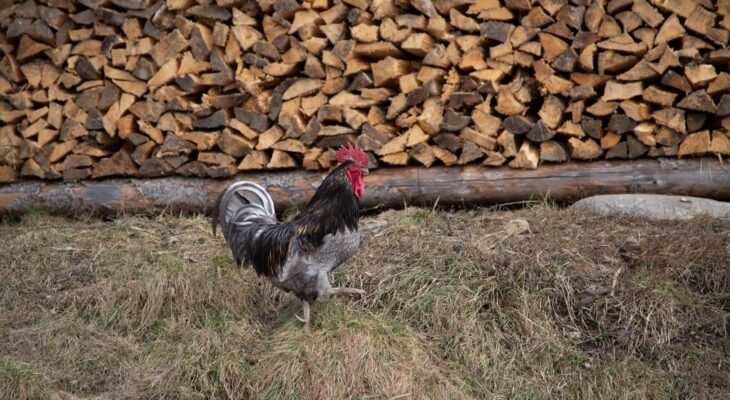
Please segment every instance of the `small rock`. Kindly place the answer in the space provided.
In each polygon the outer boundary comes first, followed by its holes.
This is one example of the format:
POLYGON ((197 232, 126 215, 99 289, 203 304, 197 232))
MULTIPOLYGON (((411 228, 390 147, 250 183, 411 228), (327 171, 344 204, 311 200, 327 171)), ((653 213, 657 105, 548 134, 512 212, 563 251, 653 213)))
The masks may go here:
POLYGON ((712 217, 721 218, 730 216, 730 203, 717 201, 709 199, 696 197, 646 194, 624 194, 620 195, 602 195, 589 197, 574 203, 571 207, 592 211, 607 216, 620 215, 618 214, 646 217, 661 220, 685 220, 702 215, 707 215, 712 217))
POLYGON ((522 219, 513 219, 508 222, 505 226, 505 230, 509 236, 516 236, 525 233, 530 232, 530 228, 529 224, 526 220, 522 219))

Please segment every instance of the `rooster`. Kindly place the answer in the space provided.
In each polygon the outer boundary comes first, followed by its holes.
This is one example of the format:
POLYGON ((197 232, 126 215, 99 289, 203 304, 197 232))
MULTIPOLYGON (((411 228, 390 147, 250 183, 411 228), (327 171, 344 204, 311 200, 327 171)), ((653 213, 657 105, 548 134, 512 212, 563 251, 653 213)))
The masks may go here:
POLYGON ((358 200, 364 193, 364 176, 368 171, 368 157, 360 148, 351 146, 339 148, 336 157, 339 164, 324 180, 306 207, 288 223, 277 223, 273 201, 265 189, 256 183, 243 181, 231 184, 220 195, 214 210, 213 223, 213 235, 219 224, 238 266, 252 266, 259 276, 265 276, 278 288, 296 295, 302 302, 304 331, 309 332, 310 307, 319 297, 342 294, 365 294, 361 289, 332 287, 327 276, 356 253, 361 242, 358 230, 359 208, 358 200))

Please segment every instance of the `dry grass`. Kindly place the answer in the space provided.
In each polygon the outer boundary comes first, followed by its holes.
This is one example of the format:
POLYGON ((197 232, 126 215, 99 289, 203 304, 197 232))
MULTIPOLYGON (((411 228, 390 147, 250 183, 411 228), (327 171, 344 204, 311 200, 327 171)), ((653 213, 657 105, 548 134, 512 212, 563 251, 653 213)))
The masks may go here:
POLYGON ((0 398, 225 399, 460 398, 591 398, 614 399, 653 398, 730 398, 730 223, 704 218, 686 222, 657 222, 623 217, 608 218, 542 205, 515 211, 480 210, 452 212, 410 208, 366 218, 362 225, 380 226, 366 235, 359 255, 336 272, 336 284, 364 288, 369 292, 363 299, 329 299, 313 308, 313 333, 301 334, 298 301, 273 289, 252 272, 236 270, 221 238, 211 238, 207 221, 201 217, 123 217, 112 221, 78 220, 34 214, 0 224, 0 398), (532 232, 510 236, 504 224, 516 218, 528 220, 532 232))

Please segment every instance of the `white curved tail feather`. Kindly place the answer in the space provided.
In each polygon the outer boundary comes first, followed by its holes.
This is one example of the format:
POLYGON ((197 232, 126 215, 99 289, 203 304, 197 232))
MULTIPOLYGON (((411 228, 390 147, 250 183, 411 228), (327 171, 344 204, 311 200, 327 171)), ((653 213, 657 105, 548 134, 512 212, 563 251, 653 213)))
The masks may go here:
POLYGON ((215 235, 215 225, 220 225, 227 242, 229 239, 231 229, 234 225, 239 226, 246 226, 252 224, 254 220, 260 223, 262 219, 270 223, 276 223, 276 215, 273 200, 266 190, 261 186, 253 182, 247 181, 241 181, 229 185, 220 196, 214 212, 213 230, 215 235), (215 219, 217 215, 217 222, 215 219))

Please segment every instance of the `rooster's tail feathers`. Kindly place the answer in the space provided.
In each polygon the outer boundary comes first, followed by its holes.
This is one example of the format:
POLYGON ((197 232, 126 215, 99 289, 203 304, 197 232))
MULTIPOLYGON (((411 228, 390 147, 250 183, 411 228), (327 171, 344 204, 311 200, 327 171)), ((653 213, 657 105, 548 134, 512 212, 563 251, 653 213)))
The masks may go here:
POLYGON ((231 228, 235 225, 240 226, 245 226, 257 222, 265 221, 272 223, 276 223, 276 217, 273 200, 263 187, 255 183, 247 181, 241 181, 230 185, 222 192, 217 201, 214 210, 213 221, 213 233, 215 236, 216 230, 216 226, 220 225, 223 231, 225 238, 228 239, 231 228))

